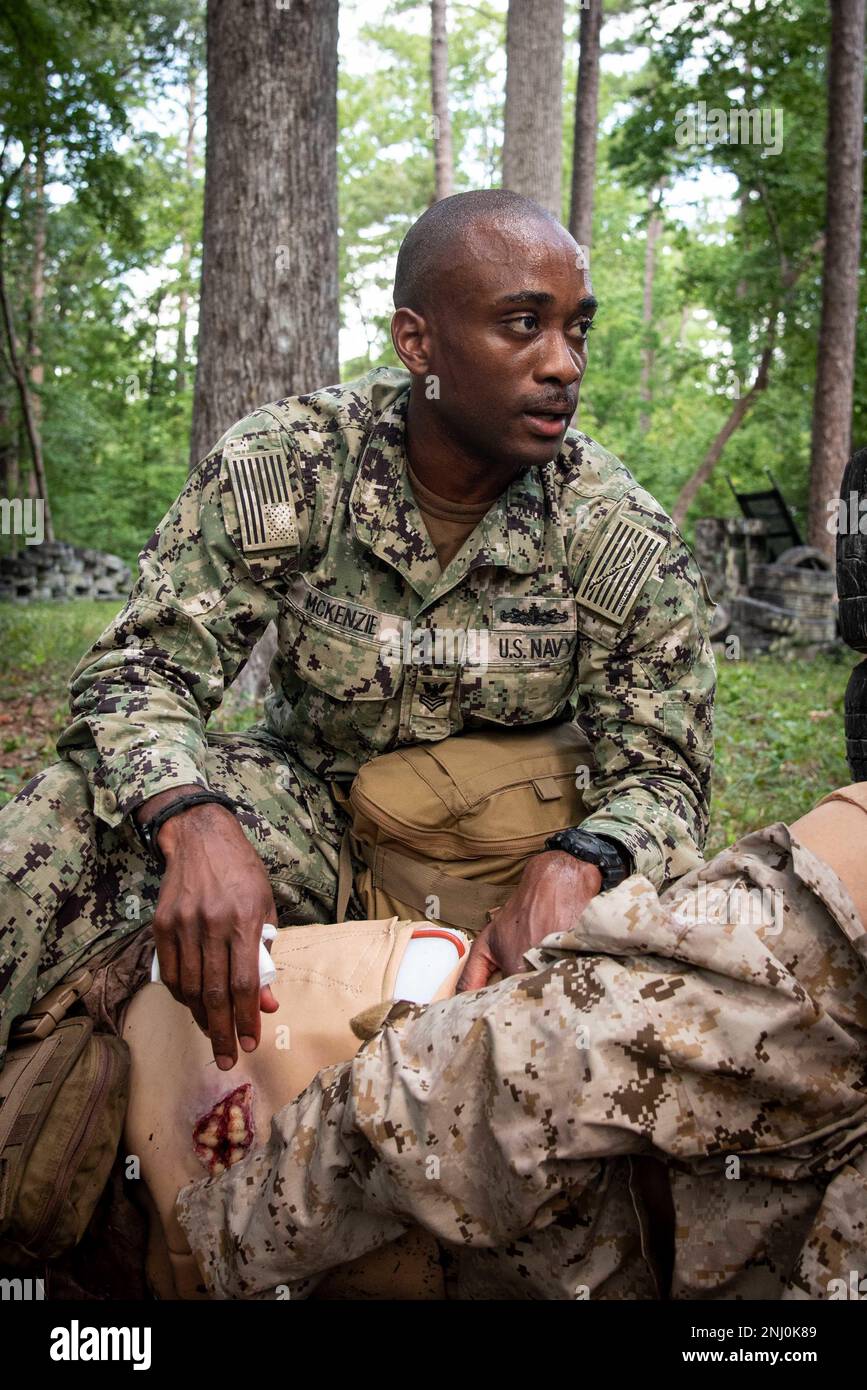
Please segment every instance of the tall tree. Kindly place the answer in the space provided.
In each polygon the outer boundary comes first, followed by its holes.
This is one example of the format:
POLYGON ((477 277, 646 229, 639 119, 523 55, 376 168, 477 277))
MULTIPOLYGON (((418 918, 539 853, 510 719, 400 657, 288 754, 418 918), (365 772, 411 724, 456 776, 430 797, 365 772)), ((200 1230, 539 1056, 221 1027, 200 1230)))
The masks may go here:
MULTIPOLYGON (((16 326, 16 318, 2 256, 0 254, 0 304, 9 368, 18 393, 23 431, 29 446, 37 496, 42 499, 44 536, 48 539, 54 539, 53 519, 48 494, 37 401, 16 326)), ((4 178, 0 196, 0 249, 6 240, 6 224, 8 203, 18 177, 25 166, 23 162, 4 178)))
POLYGON ((602 12, 602 0, 589 0, 582 5, 579 36, 579 58, 574 123, 572 179, 569 222, 569 230, 578 243, 589 248, 592 242, 592 227, 596 163, 602 12))
POLYGON ((313 389, 338 379, 337 181, 336 173, 338 0, 290 0, 263 6, 259 0, 208 0, 208 101, 203 258, 191 460, 200 458, 234 419, 266 401, 313 389))
POLYGON ((454 190, 452 135, 448 96, 448 49, 447 26, 447 0, 431 0, 431 75, 435 184, 435 201, 450 196, 454 190))
POLYGON ((535 199, 559 218, 562 214, 562 85, 564 38, 564 0, 509 0, 506 47, 507 57, 503 157, 503 187, 535 199))
MULTIPOLYGON (((180 394, 186 390, 188 345, 187 340, 190 293, 190 279, 193 249, 193 238, 190 209, 185 206, 181 235, 181 252, 178 276, 178 316, 175 357, 175 389, 180 394)), ((196 140, 196 124, 198 113, 198 91, 199 71, 195 55, 191 54, 188 64, 186 78, 184 169, 187 194, 192 196, 195 189, 196 140)))
POLYGON ((654 283, 656 263, 656 247, 662 230, 661 197, 664 180, 648 194, 648 220, 645 249, 642 316, 644 336, 640 385, 640 395, 642 403, 640 426, 643 435, 650 429, 650 408, 652 401, 652 382, 655 357, 654 308, 654 283))
POLYGON ((809 541, 833 558, 834 538, 827 528, 828 502, 836 495, 851 443, 856 334, 859 298, 859 269, 863 182, 865 0, 830 0, 831 26, 828 72, 827 177, 826 224, 822 306, 813 415, 809 507, 809 541))

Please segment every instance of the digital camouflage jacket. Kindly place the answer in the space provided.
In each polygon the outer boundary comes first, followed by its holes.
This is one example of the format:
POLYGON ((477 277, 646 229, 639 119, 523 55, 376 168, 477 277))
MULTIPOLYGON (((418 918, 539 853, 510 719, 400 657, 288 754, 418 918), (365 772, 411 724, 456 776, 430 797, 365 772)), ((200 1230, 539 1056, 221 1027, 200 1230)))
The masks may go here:
POLYGON ((442 572, 407 480, 404 434, 409 378, 406 373, 379 368, 359 381, 263 407, 232 427, 196 470, 140 555, 140 573, 128 603, 78 666, 71 685, 73 719, 57 747, 91 774, 96 815, 116 825, 142 800, 175 784, 204 783, 205 723, 272 618, 279 638, 265 722, 310 770, 327 779, 349 780, 363 761, 400 744, 437 740, 466 730, 576 717, 590 739, 596 762, 585 798, 593 812, 584 827, 623 841, 639 871, 658 884, 698 864, 707 826, 715 668, 707 636, 708 594, 695 562, 669 517, 616 458, 579 431, 570 430, 555 461, 528 471, 499 497, 454 560, 442 572))

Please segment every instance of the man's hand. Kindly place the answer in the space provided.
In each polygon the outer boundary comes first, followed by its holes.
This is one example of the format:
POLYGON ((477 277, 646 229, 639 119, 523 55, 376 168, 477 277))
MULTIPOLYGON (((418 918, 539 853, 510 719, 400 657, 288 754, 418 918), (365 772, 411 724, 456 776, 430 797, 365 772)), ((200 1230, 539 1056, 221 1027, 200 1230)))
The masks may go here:
MULTIPOLYGON (((158 833, 159 847, 166 861, 153 928, 162 979, 174 997, 189 1007, 197 1023, 209 1035, 218 1067, 228 1071, 237 1061, 236 1031, 243 1051, 254 1051, 260 1040, 260 1012, 273 1013, 279 1006, 268 986, 260 991, 258 957, 262 925, 277 920, 272 891, 265 867, 231 812, 215 803, 190 808, 167 820, 158 833)), ((162 805, 188 789, 174 788, 139 807, 142 820, 148 820, 162 805)))
POLYGON ((530 859, 513 894, 476 938, 457 986, 458 991, 475 990, 485 986, 494 972, 499 969, 504 976, 526 972, 523 953, 552 933, 566 930, 574 926, 589 901, 600 891, 602 880, 600 870, 594 865, 585 863, 562 851, 546 851, 530 859))

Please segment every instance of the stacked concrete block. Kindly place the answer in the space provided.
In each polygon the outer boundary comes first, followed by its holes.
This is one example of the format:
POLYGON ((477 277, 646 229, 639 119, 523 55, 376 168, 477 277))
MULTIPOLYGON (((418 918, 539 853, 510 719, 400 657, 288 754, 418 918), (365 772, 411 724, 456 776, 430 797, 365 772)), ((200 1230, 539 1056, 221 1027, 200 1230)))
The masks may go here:
POLYGON ((130 586, 130 569, 120 557, 90 548, 78 547, 62 541, 44 541, 38 545, 22 545, 18 555, 0 557, 0 600, 24 603, 50 600, 63 601, 80 598, 122 602, 127 598, 130 586))
POLYGON ((766 523, 756 518, 704 518, 696 522, 695 551, 713 599, 720 604, 711 637, 719 642, 729 635, 737 636, 744 652, 775 650, 791 645, 824 645, 836 642, 837 629, 835 576, 823 554, 808 546, 794 546, 772 563, 767 563, 766 523))

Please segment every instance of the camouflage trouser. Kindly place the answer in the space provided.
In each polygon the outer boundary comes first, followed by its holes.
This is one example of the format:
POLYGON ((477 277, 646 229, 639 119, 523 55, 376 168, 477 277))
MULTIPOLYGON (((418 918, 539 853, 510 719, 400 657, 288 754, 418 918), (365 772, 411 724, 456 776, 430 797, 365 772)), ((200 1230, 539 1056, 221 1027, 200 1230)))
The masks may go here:
MULTIPOLYGON (((88 956, 148 923, 155 910, 161 881, 128 821, 112 828, 95 816, 88 774, 73 763, 60 761, 40 772, 0 812, 0 1062, 4 1054, 11 1021, 88 956)), ((239 802, 238 820, 264 862, 271 881, 280 925, 334 921, 339 853, 346 817, 332 797, 329 785, 289 755, 288 747, 259 727, 242 734, 209 734, 206 768, 209 785, 239 802)))
POLYGON ((273 1119, 267 1142, 219 1178, 191 1184, 179 1195, 179 1216, 209 1287, 222 1297, 303 1296, 326 1270, 377 1249, 414 1223, 433 1234, 450 1256, 458 1298, 561 1298, 822 1298, 867 1264, 867 932, 838 876, 778 824, 750 835, 661 894, 638 875, 593 900, 575 927, 528 954, 533 972, 424 1008, 397 1002, 353 1062, 326 1069, 273 1119))

